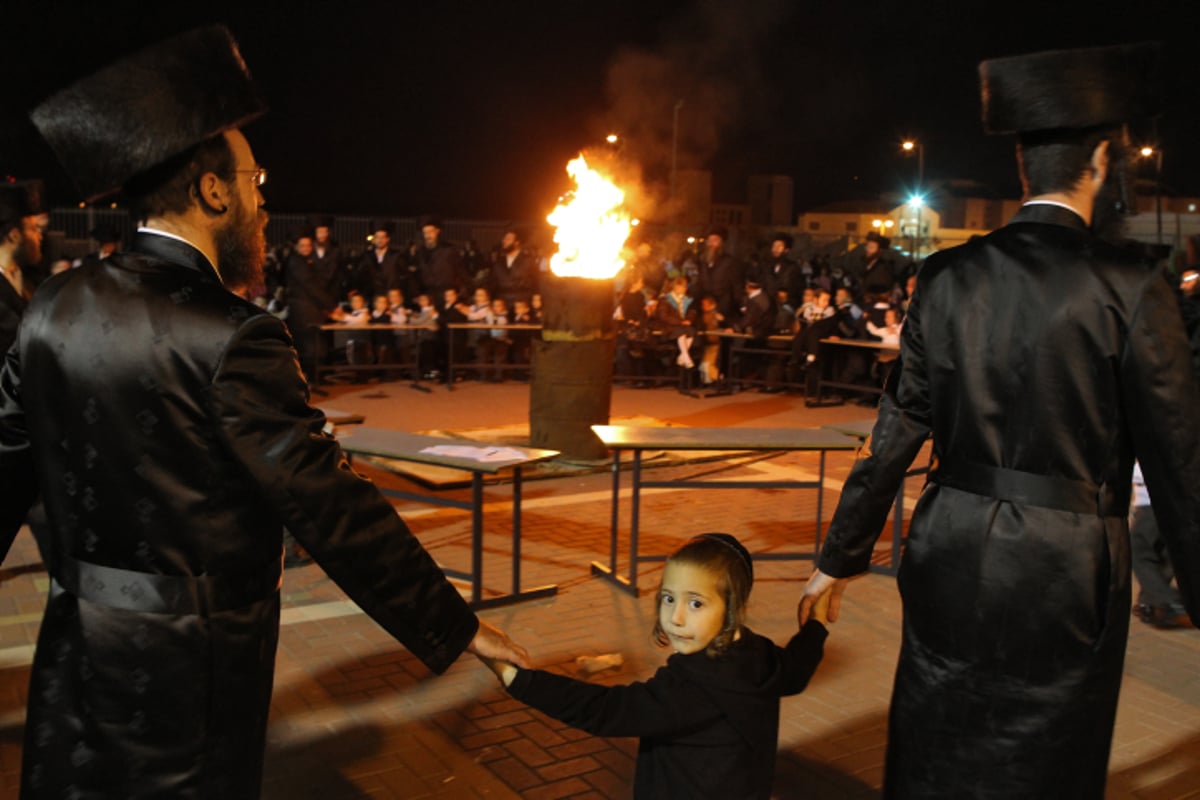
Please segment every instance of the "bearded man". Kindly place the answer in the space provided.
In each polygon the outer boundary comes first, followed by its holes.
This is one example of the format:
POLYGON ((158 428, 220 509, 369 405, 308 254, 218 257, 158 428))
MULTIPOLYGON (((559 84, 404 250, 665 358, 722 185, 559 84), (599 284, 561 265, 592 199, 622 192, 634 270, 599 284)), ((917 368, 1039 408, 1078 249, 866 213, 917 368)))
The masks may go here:
POLYGON ((1129 495, 1134 458, 1139 459, 1192 622, 1200 620, 1200 429, 1190 423, 1199 394, 1178 305, 1164 273, 1143 258, 1143 248, 1112 244, 1127 138, 1124 123, 1156 114, 1164 75, 1161 52, 1153 44, 1040 53, 981 64, 985 127, 991 132, 1016 132, 1027 201, 1008 226, 927 258, 902 331, 902 353, 889 378, 866 454, 850 474, 799 612, 805 619, 815 598, 831 592, 833 620, 847 579, 865 570, 904 473, 931 434, 935 465, 914 514, 898 580, 904 607, 903 638, 891 704, 884 790, 888 798, 1103 798, 1130 615, 1129 495))
POLYGON ((15 339, 17 328, 35 286, 35 278, 31 269, 42 260, 42 231, 38 218, 41 211, 41 181, 24 181, 0 184, 0 358, 9 348, 15 339))
POLYGON ((440 673, 464 651, 525 660, 524 651, 474 615, 374 485, 351 470, 337 442, 323 432, 324 416, 308 405, 307 388, 284 324, 234 293, 258 282, 263 260, 263 171, 239 127, 265 113, 229 31, 215 25, 175 37, 106 68, 46 100, 31 116, 87 199, 122 187, 142 225, 128 251, 48 280, 32 301, 0 376, 0 553, 6 553, 31 502, 42 493, 50 526, 38 539, 52 581, 31 674, 21 781, 22 799, 66 797, 232 799, 259 797, 280 608, 281 536, 284 525, 346 593, 432 670, 440 673))

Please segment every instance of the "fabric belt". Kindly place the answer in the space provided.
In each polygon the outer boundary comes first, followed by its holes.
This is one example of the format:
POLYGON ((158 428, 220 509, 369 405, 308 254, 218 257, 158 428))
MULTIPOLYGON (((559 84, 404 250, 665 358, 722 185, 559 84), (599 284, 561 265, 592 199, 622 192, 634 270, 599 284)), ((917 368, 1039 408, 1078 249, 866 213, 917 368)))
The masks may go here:
POLYGON ((269 598, 280 589, 282 576, 282 558, 270 562, 258 570, 237 575, 215 575, 183 576, 155 574, 128 570, 85 562, 68 555, 57 554, 53 574, 60 586, 78 598, 107 607, 145 613, 206 616, 210 614, 244 607, 269 598))
POLYGON ((1104 517, 1126 515, 1128 511, 1128 497, 1107 483, 1098 485, 1091 482, 1038 474, 957 460, 951 464, 942 464, 929 478, 936 483, 963 491, 1012 503, 1104 517))

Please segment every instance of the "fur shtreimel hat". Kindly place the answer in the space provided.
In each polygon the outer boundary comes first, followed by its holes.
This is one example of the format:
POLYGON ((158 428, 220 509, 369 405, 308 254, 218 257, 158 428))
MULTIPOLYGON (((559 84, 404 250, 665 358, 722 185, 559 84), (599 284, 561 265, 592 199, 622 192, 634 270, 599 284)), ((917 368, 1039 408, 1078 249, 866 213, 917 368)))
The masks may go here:
POLYGON ((1021 133, 1061 129, 1078 129, 1117 124, 1155 116, 1162 109, 1165 65, 1161 43, 1151 42, 1117 46, 1049 51, 983 61, 979 66, 985 131, 990 134, 1021 133))
POLYGON ((870 242, 875 242, 881 250, 886 250, 890 248, 891 242, 889 238, 881 235, 875 231, 870 231, 866 234, 865 241, 870 242))
POLYGON ((151 46, 110 65, 51 96, 31 112, 30 117, 88 202, 116 191, 134 177, 209 138, 241 126, 264 114, 267 108, 256 91, 232 34, 222 25, 199 28, 151 46))
POLYGON ((42 213, 44 209, 42 204, 43 190, 42 181, 37 180, 14 181, 0 182, 0 224, 8 225, 16 223, 24 217, 32 216, 42 213))

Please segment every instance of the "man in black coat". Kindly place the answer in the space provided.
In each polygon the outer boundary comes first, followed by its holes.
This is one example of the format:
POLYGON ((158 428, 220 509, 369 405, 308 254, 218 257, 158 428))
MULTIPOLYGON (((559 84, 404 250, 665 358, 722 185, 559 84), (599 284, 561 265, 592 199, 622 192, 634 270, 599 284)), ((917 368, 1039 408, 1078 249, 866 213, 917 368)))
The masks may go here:
POLYGON ((726 251, 726 242, 728 238, 728 229, 719 225, 713 227, 706 237, 704 249, 699 258, 695 296, 710 294, 716 299, 719 312, 727 319, 732 320, 738 318, 744 280, 742 267, 734 257, 726 251))
POLYGON ((760 261, 748 271, 747 277, 761 285, 770 298, 778 298, 778 291, 787 291, 788 304, 798 308, 803 290, 799 267, 790 254, 794 239, 788 234, 780 232, 772 237, 769 256, 760 261))
POLYGON ((42 231, 37 219, 41 209, 42 186, 39 180, 0 184, 0 358, 7 351, 15 339, 18 326, 35 286, 33 267, 42 260, 42 231))
POLYGON ((514 307, 517 301, 528 302, 537 290, 537 266, 523 246, 524 242, 524 234, 515 228, 511 228, 504 233, 498 252, 494 254, 491 266, 489 289, 493 298, 503 298, 510 309, 514 307))
MULTIPOLYGON (((453 289, 460 295, 467 281, 465 276, 461 254, 456 247, 441 238, 442 223, 439 217, 427 215, 420 218, 419 222, 422 236, 422 246, 418 247, 414 259, 415 263, 420 275, 423 290, 437 301, 445 296, 446 290, 453 289)), ((445 310, 444 305, 439 305, 439 311, 445 310)))
POLYGON ((279 620, 282 528, 286 527, 348 595, 431 669, 441 673, 463 652, 524 658, 520 649, 475 616, 374 485, 353 471, 313 407, 284 324, 231 291, 257 282, 264 251, 263 176, 239 127, 265 113, 229 31, 216 25, 176 36, 82 80, 44 101, 31 116, 85 197, 92 200, 122 186, 143 224, 129 250, 99 264, 54 276, 34 297, 0 374, 0 549, 5 555, 31 503, 41 493, 50 524, 38 542, 50 575, 49 596, 32 668, 21 781, 24 799, 75 797, 250 800, 259 794, 279 620))
POLYGON ((357 269, 352 288, 367 298, 369 306, 375 296, 397 288, 403 291, 410 287, 405 283, 407 276, 407 256, 402 250, 392 245, 395 230, 390 223, 374 223, 372 227, 371 247, 365 252, 357 269))
POLYGON ((985 126, 992 132, 1016 132, 1027 202, 1009 224, 987 236, 928 257, 903 328, 901 357, 891 371, 866 453, 849 476, 799 612, 803 619, 814 598, 829 591, 836 606, 848 578, 865 571, 903 475, 931 434, 935 468, 914 514, 898 581, 904 605, 903 638, 891 707, 884 788, 888 797, 1103 798, 1131 607, 1128 514, 1133 460, 1140 461, 1191 618, 1200 621, 1200 428, 1190 423, 1200 390, 1189 366, 1189 350, 1175 296, 1162 271, 1145 261, 1140 249, 1113 244, 1100 236, 1117 205, 1127 138, 1122 122, 1156 113, 1164 60, 1153 44, 1042 53, 982 63, 985 126))
POLYGON ((317 258, 313 231, 306 230, 301 232, 284 265, 287 316, 286 321, 303 369, 307 371, 310 379, 314 379, 316 366, 323 361, 331 339, 331 332, 319 330, 319 326, 333 321, 341 312, 337 295, 337 262, 328 248, 325 258, 317 258))

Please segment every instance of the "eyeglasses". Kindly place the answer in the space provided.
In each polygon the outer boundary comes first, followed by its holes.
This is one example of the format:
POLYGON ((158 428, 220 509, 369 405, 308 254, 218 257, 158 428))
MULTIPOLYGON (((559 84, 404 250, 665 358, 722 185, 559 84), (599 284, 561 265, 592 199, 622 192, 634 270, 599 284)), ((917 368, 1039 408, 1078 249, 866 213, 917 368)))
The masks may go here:
POLYGON ((234 170, 238 174, 250 174, 252 182, 255 186, 260 187, 266 183, 267 179, 267 170, 261 166, 254 169, 240 170, 234 170))

